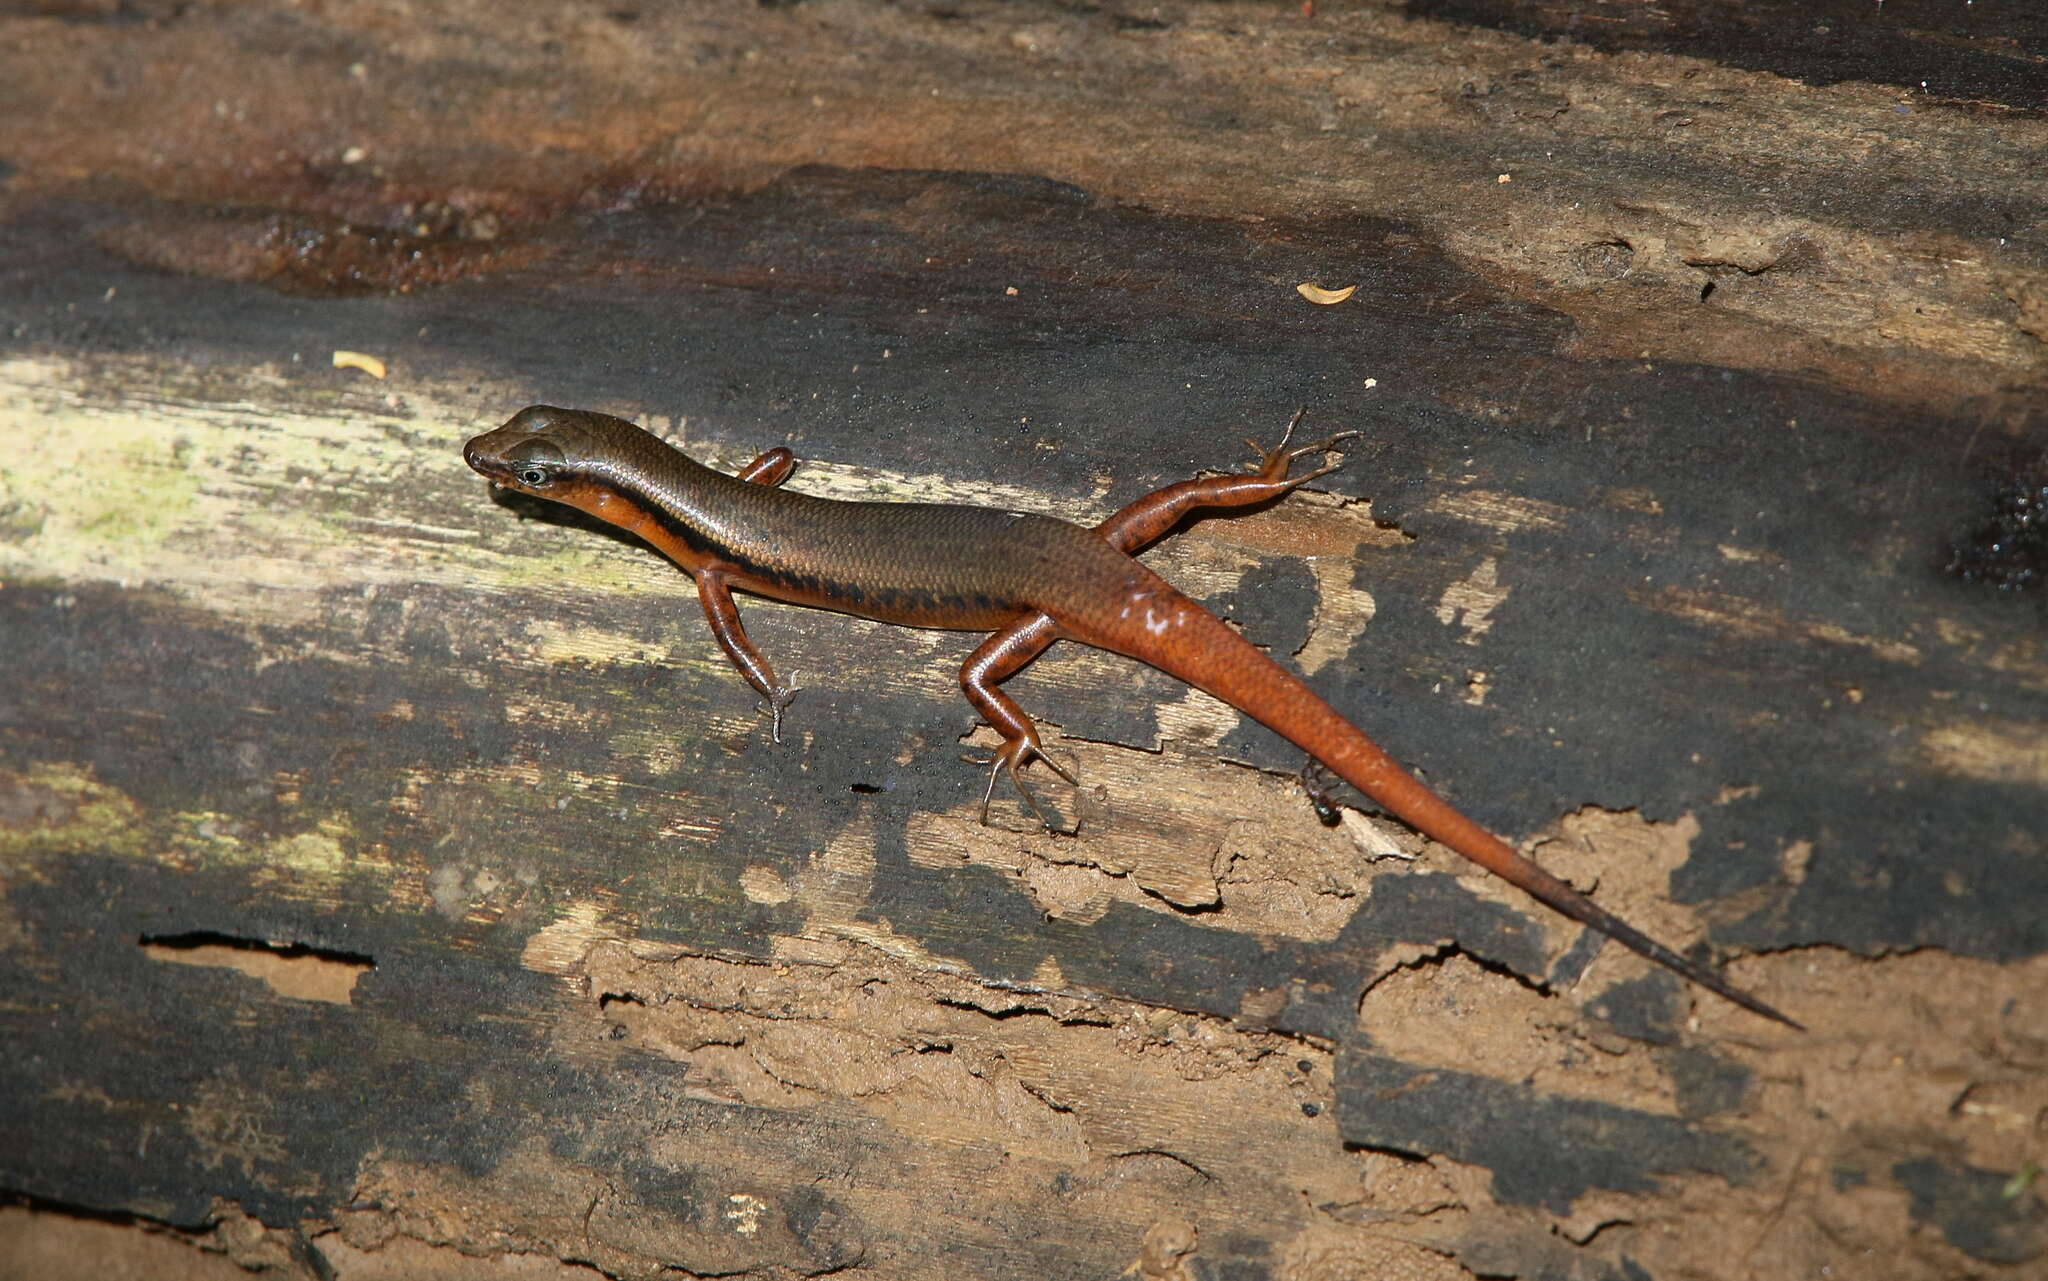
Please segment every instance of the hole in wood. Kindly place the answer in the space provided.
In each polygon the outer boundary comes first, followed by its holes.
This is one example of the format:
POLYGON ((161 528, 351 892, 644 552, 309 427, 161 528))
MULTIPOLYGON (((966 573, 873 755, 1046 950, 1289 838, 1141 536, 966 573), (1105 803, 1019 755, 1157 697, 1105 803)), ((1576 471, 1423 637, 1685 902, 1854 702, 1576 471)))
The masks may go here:
POLYGON ((233 969, 258 979, 280 995, 295 999, 350 1005, 357 977, 376 966, 373 958, 364 955, 306 946, 245 939, 206 930, 172 935, 142 935, 137 941, 148 958, 171 963, 233 969))

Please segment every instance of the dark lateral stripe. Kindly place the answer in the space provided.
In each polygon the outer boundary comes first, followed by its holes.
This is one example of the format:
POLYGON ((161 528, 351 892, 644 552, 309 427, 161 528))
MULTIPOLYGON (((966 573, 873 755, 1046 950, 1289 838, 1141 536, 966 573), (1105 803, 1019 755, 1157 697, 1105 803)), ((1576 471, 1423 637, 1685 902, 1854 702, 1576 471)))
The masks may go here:
POLYGON ((995 597, 979 593, 973 595, 943 594, 911 588, 865 588, 848 581, 751 556, 732 546, 706 537, 703 532, 658 504, 649 503, 636 494, 627 496, 653 514, 663 530, 693 551, 731 565, 750 578, 857 613, 881 612, 903 615, 961 614, 968 611, 987 612, 1002 605, 995 597))

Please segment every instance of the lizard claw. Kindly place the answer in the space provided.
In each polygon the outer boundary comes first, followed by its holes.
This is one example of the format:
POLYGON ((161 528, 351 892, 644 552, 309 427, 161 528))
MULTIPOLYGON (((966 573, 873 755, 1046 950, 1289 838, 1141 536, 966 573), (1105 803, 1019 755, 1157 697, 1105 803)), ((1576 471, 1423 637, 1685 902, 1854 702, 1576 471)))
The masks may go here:
POLYGON ((1338 469, 1341 464, 1331 464, 1306 475, 1290 478, 1288 472, 1292 462, 1301 457, 1327 451, 1341 442, 1361 435, 1357 430, 1341 431, 1315 443, 1289 447, 1293 433, 1307 411, 1302 407, 1291 418, 1280 440, 1271 449, 1263 450, 1253 441, 1246 439, 1260 461, 1254 474, 1264 479, 1287 482, 1290 490, 1338 469))
POLYGON ((803 687, 791 686, 778 686, 767 692, 762 705, 771 713, 771 737, 773 742, 779 745, 782 741, 781 732, 783 713, 803 687))
POLYGON ((964 758, 989 768, 989 777, 980 812, 980 822, 985 826, 989 824, 989 810, 996 781, 999 775, 1006 773, 1029 809, 1046 831, 1072 835, 1079 829, 1056 825, 1041 807, 1019 771, 1033 759, 1041 760, 1068 785, 1079 786, 1075 776, 1045 751, 1034 735, 1027 738, 1008 739, 987 758, 964 758))

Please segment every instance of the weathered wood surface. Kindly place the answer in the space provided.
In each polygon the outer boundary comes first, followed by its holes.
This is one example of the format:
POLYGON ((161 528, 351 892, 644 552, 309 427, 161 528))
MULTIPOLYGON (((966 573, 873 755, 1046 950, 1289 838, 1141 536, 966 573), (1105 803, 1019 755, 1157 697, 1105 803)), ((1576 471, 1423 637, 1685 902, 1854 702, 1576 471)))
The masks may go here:
POLYGON ((1585 34, 1543 6, 1095 9, 828 5, 681 11, 547 5, 39 8, 0 15, 0 648, 0 1192, 0 1256, 24 1259, 86 1212, 172 1225, 244 1264, 310 1275, 459 1275, 493 1255, 564 1273, 1062 1277, 1703 1276, 2024 1274, 2048 1245, 2032 1168, 2048 1106, 2048 712, 2038 495, 2048 434, 2048 130, 2013 63, 2043 58, 2040 30, 1940 29, 1915 5, 1854 41, 1856 80, 1729 26, 1732 69, 1712 62, 1717 6, 1667 6, 1585 34), (543 506, 492 498, 459 461, 460 439, 536 399, 633 414, 727 465, 788 442, 811 491, 1029 506, 1085 520, 1195 470, 1233 465, 1295 407, 1366 434, 1313 495, 1183 534, 1152 557, 1468 807, 1661 938, 1706 945, 1814 1031, 1785 1035, 1590 941, 1446 856, 1359 812, 1325 831, 1290 782, 1299 757, 1225 708, 1109 656, 1056 650, 1012 686, 1080 764, 1076 838, 977 826, 973 723, 951 674, 974 641, 743 601, 750 633, 804 687, 781 748, 707 635, 686 582, 642 548, 543 506), (1954 85, 1909 83, 1909 50, 1938 48, 1954 85), (380 355, 387 379, 330 367, 338 348, 380 355), (1307 303, 1298 283, 1360 287, 1339 306, 1307 303))

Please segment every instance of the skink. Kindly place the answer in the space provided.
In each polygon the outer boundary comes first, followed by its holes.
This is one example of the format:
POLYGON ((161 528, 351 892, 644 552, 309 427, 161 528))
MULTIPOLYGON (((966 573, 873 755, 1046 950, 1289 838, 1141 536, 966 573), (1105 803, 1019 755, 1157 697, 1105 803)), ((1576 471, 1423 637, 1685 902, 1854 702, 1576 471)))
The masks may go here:
POLYGON ((1058 639, 1074 640, 1145 662, 1228 703, 1290 740, 1405 823, 1520 888, 1549 907, 1748 1010, 1796 1029, 1796 1021, 1637 930, 1512 849, 1412 776, 1317 693, 1131 556, 1195 512, 1244 508, 1271 502, 1335 467, 1289 477, 1295 459, 1324 452, 1356 432, 1290 447, 1295 423, 1250 473, 1183 481, 1140 498, 1092 529, 1041 515, 974 506, 836 501, 780 489, 796 460, 788 449, 771 449, 734 477, 714 471, 626 420, 592 412, 533 405, 465 446, 467 464, 500 486, 569 505, 639 536, 693 575, 712 633, 731 661, 768 702, 778 742, 783 712, 793 695, 746 636, 732 599, 732 589, 897 624, 992 633, 961 668, 960 683, 969 702, 1001 736, 981 808, 984 822, 998 772, 1007 774, 1042 822, 1046 821, 1018 771, 1035 758, 1072 783, 1072 776, 1044 752, 1033 722, 999 686, 1058 639))

